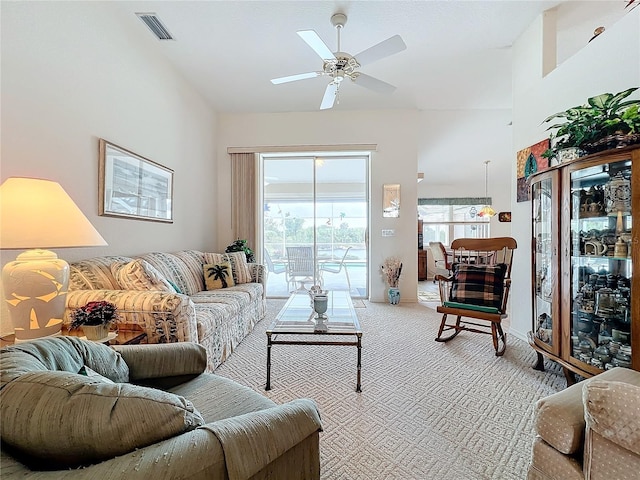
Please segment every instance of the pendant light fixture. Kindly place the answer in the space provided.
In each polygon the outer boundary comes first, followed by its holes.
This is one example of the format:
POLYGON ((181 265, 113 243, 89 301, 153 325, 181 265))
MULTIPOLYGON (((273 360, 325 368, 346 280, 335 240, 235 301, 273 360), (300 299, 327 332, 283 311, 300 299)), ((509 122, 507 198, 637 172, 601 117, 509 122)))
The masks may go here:
POLYGON ((485 200, 487 203, 482 208, 478 214, 478 216, 483 217, 493 217, 496 213, 489 203, 488 188, 488 165, 490 161, 489 159, 483 163, 485 163, 485 200))

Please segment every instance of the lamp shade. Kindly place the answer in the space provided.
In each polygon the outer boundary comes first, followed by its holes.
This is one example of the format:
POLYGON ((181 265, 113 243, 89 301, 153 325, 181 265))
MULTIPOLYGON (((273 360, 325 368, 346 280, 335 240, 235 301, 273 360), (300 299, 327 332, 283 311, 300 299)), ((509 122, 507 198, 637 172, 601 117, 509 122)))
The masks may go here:
POLYGON ((38 248, 54 248, 96 246, 106 245, 105 241, 58 183, 45 180, 26 178, 8 178, 0 187, 0 249, 31 249, 19 255, 15 261, 7 263, 2 270, 2 281, 6 304, 14 327, 16 343, 41 337, 59 334, 62 325, 69 279, 69 265, 52 252, 38 248))
POLYGON ((89 246, 102 246, 107 244, 78 207, 58 183, 40 179, 11 177, 0 186, 0 248, 7 249, 84 247, 89 246))

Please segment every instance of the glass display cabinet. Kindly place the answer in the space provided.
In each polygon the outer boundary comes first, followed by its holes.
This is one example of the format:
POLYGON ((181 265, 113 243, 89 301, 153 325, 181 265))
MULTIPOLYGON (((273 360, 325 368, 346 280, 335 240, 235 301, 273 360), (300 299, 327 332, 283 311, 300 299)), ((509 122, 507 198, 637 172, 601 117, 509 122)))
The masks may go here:
POLYGON ((637 217, 640 211, 640 149, 636 147, 610 151, 583 157, 532 176, 530 180, 532 199, 532 329, 529 335, 529 343, 537 352, 536 369, 544 369, 544 356, 562 365, 568 384, 575 383, 575 376, 588 377, 617 366, 640 370, 640 279, 634 277, 634 265, 637 274, 640 251, 637 217))
MULTIPOLYGON (((556 356, 560 355, 560 329, 554 326, 554 320, 559 317, 556 289, 558 285, 557 277, 558 267, 557 255, 559 238, 558 229, 554 228, 558 223, 557 213, 558 193, 558 170, 553 170, 540 175, 536 182, 531 185, 531 195, 533 212, 532 217, 532 226, 533 240, 532 244, 533 276, 532 282, 533 296, 533 314, 535 321, 532 331, 532 336, 538 347, 556 356)), ((539 354, 536 369, 543 369, 543 357, 539 354)))

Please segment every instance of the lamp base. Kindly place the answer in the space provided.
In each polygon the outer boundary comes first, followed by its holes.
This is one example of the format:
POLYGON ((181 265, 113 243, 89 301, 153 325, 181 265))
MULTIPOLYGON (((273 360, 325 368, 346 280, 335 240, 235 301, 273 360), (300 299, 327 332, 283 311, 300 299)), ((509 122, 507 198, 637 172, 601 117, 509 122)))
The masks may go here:
POLYGON ((15 261, 7 263, 3 269, 2 276, 5 298, 11 320, 14 327, 16 343, 59 334, 62 326, 69 280, 69 265, 63 260, 58 258, 55 253, 47 250, 36 249, 27 251, 19 255, 15 261))

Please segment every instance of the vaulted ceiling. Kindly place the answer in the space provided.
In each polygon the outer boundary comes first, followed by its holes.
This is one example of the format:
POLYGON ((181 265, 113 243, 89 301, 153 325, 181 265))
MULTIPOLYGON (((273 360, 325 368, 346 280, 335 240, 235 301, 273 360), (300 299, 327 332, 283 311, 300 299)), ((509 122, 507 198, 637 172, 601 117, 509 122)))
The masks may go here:
POLYGON ((595 28, 602 25, 609 27, 626 13, 623 1, 547 1, 504 0, 496 1, 130 1, 112 2, 113 7, 120 10, 129 28, 140 31, 148 46, 164 55, 179 72, 201 92, 217 112, 278 112, 313 111, 318 109, 329 78, 320 77, 278 85, 269 82, 272 78, 319 70, 323 67, 320 57, 295 33, 299 30, 315 30, 332 51, 336 50, 337 34, 329 19, 336 12, 345 13, 349 18, 341 34, 341 50, 354 55, 396 34, 400 34, 407 46, 406 50, 362 67, 360 71, 398 87, 392 95, 379 94, 346 80, 335 109, 346 110, 401 108, 420 109, 507 109, 511 107, 511 46, 527 26, 546 9, 558 7, 558 59, 560 63, 590 40, 595 28), (175 39, 168 41, 159 41, 136 16, 136 12, 155 12, 175 39))

